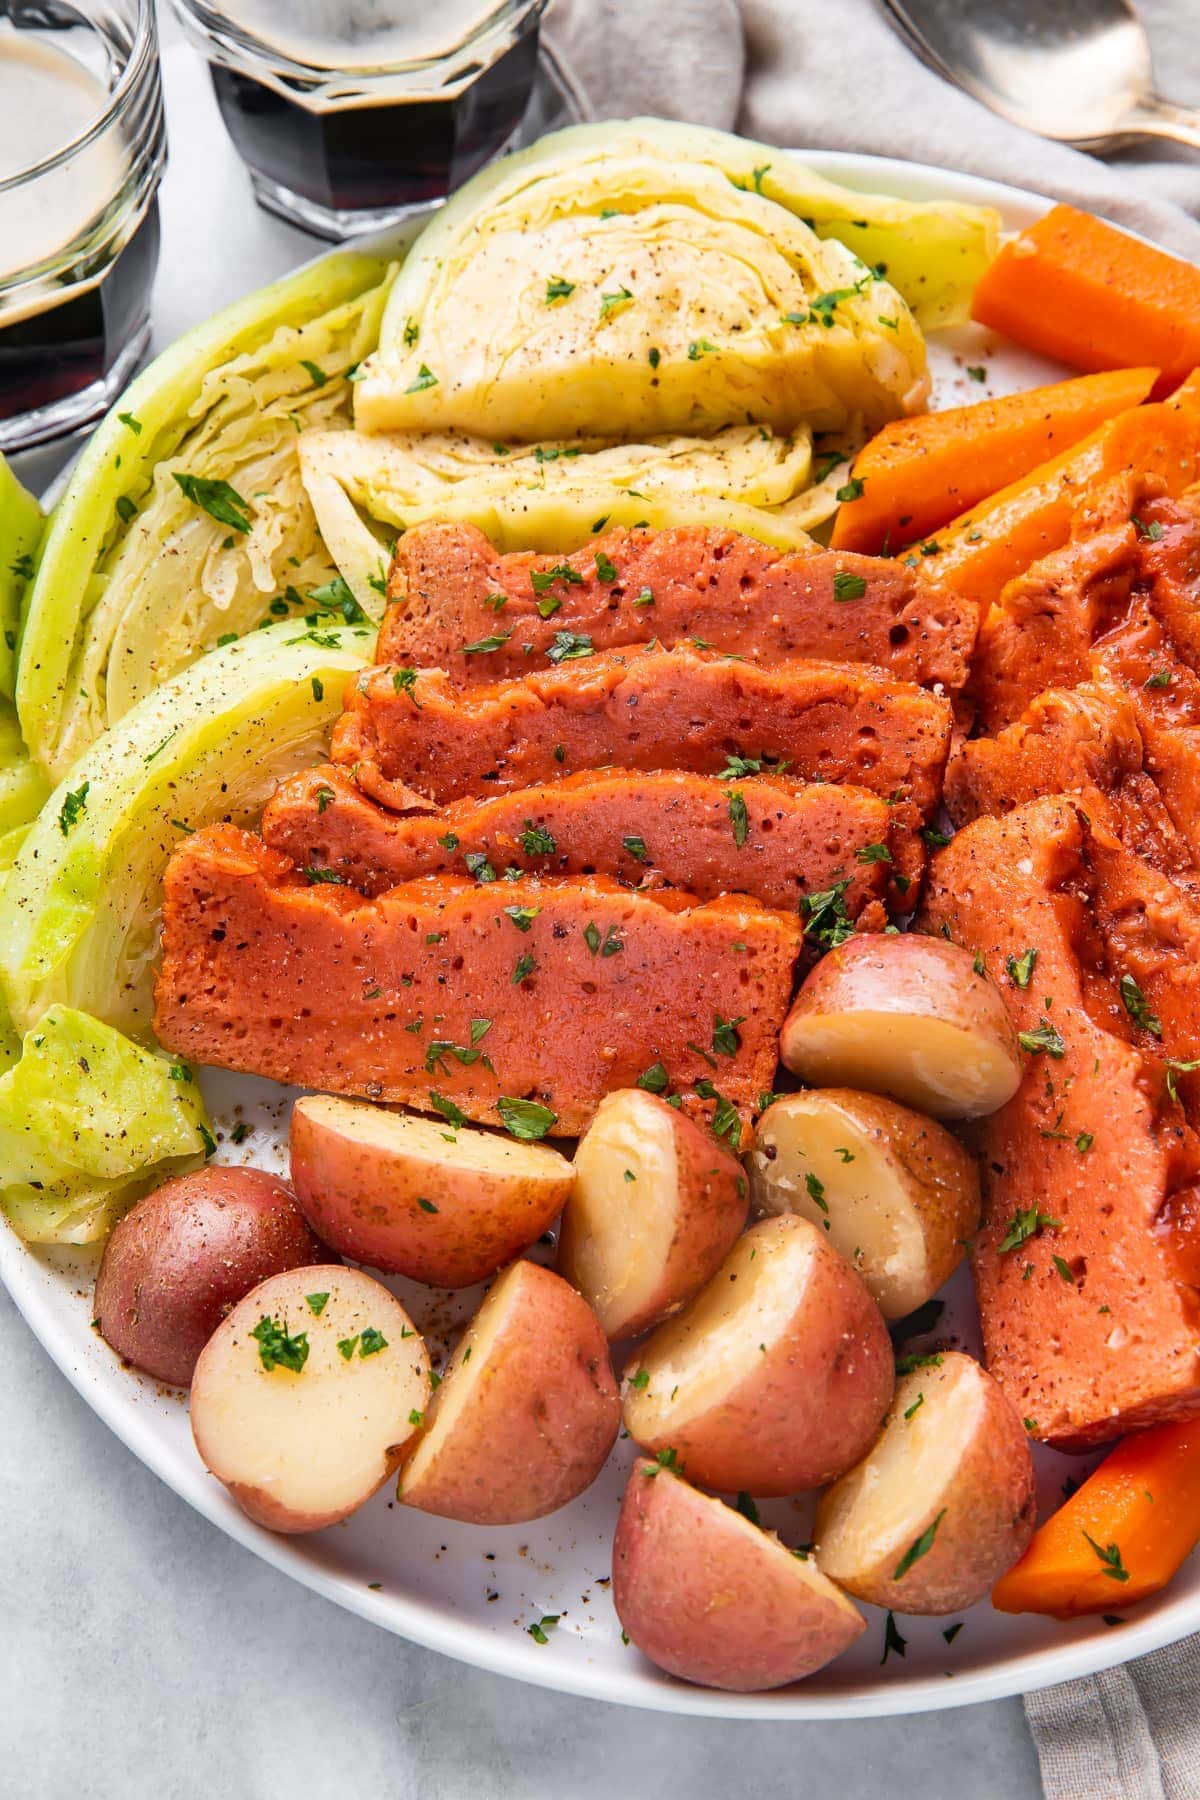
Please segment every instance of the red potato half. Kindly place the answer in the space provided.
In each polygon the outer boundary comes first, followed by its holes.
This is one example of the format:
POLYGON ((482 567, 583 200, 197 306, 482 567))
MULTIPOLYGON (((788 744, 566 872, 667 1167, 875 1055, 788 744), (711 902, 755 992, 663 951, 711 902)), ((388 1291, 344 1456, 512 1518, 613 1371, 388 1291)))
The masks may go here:
POLYGON ((426 1347, 400 1303, 378 1282, 360 1270, 325 1263, 275 1276, 248 1294, 220 1325, 198 1359, 191 1391, 191 1423, 199 1455, 250 1517, 273 1530, 288 1533, 314 1531, 337 1522, 361 1506, 397 1467, 427 1405, 431 1385, 426 1347))
POLYGON ((423 1434, 401 1472, 397 1497, 420 1510, 470 1523, 495 1526, 534 1520, 565 1505, 591 1484, 608 1457, 619 1428, 620 1405, 606 1340, 594 1313, 580 1295, 556 1273, 522 1260, 499 1275, 455 1351, 425 1419, 423 1434))
POLYGON ((799 1555, 720 1500, 705 1495, 644 1457, 635 1463, 624 1496, 613 1546, 612 1595, 618 1616, 629 1639, 659 1667, 684 1680, 733 1691, 751 1692, 781 1686, 813 1673, 844 1651, 866 1627, 856 1607, 821 1573, 812 1557, 799 1555))
POLYGON ((801 1214, 826 1231, 829 1243, 855 1267, 887 1320, 901 1319, 932 1297, 963 1259, 967 1240, 979 1224, 980 1181, 974 1160, 943 1126, 884 1097, 840 1088, 788 1094, 771 1105, 758 1121, 748 1165, 753 1205, 758 1215, 801 1214))
POLYGON ((779 1051, 784 1065, 809 1085, 845 1087, 882 1093, 939 1118, 975 1118, 997 1111, 1016 1091, 1023 1071, 1017 1038, 1000 993, 969 952, 945 940, 911 934, 855 936, 828 953, 806 978, 784 1024, 779 1051))
POLYGON ((623 1387, 625 1424, 634 1442, 654 1455, 671 1449, 687 1478, 724 1491, 781 1496, 819 1486, 841 1473, 863 1454, 880 1427, 895 1385, 892 1347, 882 1316, 862 1282, 807 1219, 786 1215, 758 1222, 739 1240, 715 1276, 679 1315, 657 1330, 630 1361, 623 1387))
POLYGON ((818 1565, 834 1581, 864 1601, 912 1614, 940 1615, 981 1601, 1025 1550, 1034 1530, 1036 1501, 1032 1460, 1024 1427, 998 1384, 970 1356, 946 1351, 937 1365, 915 1370, 899 1383, 884 1432, 866 1457, 831 1487, 818 1504, 815 1532, 818 1565))
POLYGON ((205 1343, 233 1306, 264 1279, 283 1270, 327 1260, 328 1252, 309 1227, 288 1184, 260 1169, 209 1166, 168 1181, 136 1202, 116 1226, 106 1245, 95 1285, 93 1313, 102 1336, 129 1363, 162 1381, 186 1387, 205 1343))
POLYGON ((575 1154, 575 1185, 562 1220, 558 1269, 589 1300, 610 1340, 643 1332, 678 1310, 713 1275, 746 1223, 749 1186, 740 1162, 705 1129, 659 1097, 637 1088, 606 1095, 575 1154))
POLYGON ((305 1215, 327 1243, 358 1261, 435 1286, 457 1289, 486 1279, 536 1241, 560 1213, 574 1181, 571 1163, 551 1147, 340 1098, 311 1095, 295 1102, 290 1137, 292 1178, 305 1215))

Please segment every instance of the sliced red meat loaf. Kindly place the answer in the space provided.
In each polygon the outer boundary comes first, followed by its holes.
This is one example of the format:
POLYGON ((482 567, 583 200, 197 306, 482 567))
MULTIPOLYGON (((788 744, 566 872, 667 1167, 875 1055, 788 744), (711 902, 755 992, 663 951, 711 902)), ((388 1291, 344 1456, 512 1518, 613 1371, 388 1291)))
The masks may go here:
POLYGON ((1200 897, 1200 886, 1188 841, 1178 827, 1146 765, 1142 735, 1138 727, 1138 702, 1108 678, 1069 690, 1049 689, 1032 701, 1020 718, 993 738, 978 738, 959 745, 949 760, 944 801, 953 820, 960 825, 976 817, 1003 813, 1040 796, 1096 789, 1106 798, 1110 827, 1136 856, 1200 897))
POLYGON ((734 756, 784 767, 793 779, 856 784, 890 801, 902 831, 921 825, 938 802, 951 729, 950 702, 868 666, 799 661, 765 667, 685 648, 601 653, 490 686, 458 690, 443 671, 410 672, 384 665, 365 672, 353 683, 333 738, 333 761, 352 769, 362 789, 398 811, 411 806, 414 792, 440 804, 536 785, 585 769, 617 765, 636 770, 678 769, 720 776, 734 756))
POLYGON ((769 906, 794 910, 801 895, 849 880, 843 899, 848 916, 870 931, 887 923, 882 903, 891 853, 895 809, 863 789, 754 775, 728 782, 680 771, 635 774, 618 771, 585 773, 485 800, 465 799, 437 812, 390 813, 360 792, 337 767, 305 771, 282 784, 261 820, 264 840, 302 868, 329 868, 369 895, 424 875, 458 872, 491 881, 514 869, 551 876, 600 873, 634 886, 672 885, 708 900, 726 892, 746 892, 769 906))
POLYGON ((923 924, 980 953, 1002 985, 1029 1059, 1024 1080, 1012 1102, 977 1127, 986 1210, 973 1254, 987 1362, 1037 1436, 1063 1446, 1081 1449, 1155 1422, 1200 1413, 1200 1145, 1168 1088, 1167 1067, 1147 1032, 1136 1025, 1109 970, 1107 949, 1095 923, 1096 876, 1088 861, 1085 825, 1077 802, 1051 797, 969 825, 932 861, 923 924))
POLYGON ((901 678, 958 692, 965 680, 976 631, 976 607, 952 594, 937 594, 907 564, 849 553, 780 551, 730 531, 687 529, 612 531, 568 555, 500 554, 475 526, 436 522, 407 531, 398 542, 389 578, 390 606, 380 635, 378 660, 412 666, 440 666, 461 682, 489 682, 553 664, 563 634, 586 635, 597 651, 655 639, 665 644, 697 641, 755 660, 807 657, 870 663, 888 668, 901 678))
POLYGON ((155 1029, 161 1044, 188 1058, 293 1083, 439 1111, 436 1093, 473 1119, 499 1125, 507 1100, 532 1101, 551 1110, 555 1135, 574 1135, 585 1127, 603 1094, 644 1080, 657 1091, 667 1085, 737 1137, 731 1106, 745 1121, 775 1076, 779 1030, 790 1001, 800 922, 736 897, 701 903, 671 891, 656 897, 635 894, 601 878, 477 883, 444 876, 410 882, 372 900, 332 881, 311 882, 286 859, 234 826, 198 831, 175 851, 165 877, 162 965, 157 984, 155 1029))

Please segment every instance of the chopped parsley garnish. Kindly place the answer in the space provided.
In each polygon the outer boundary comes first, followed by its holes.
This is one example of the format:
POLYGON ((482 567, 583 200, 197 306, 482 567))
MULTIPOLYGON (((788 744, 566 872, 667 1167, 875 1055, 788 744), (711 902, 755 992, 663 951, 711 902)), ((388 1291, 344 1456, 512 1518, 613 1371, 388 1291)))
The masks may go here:
POLYGON ((654 606, 655 602, 653 591, 649 586, 643 586, 631 604, 636 608, 645 608, 654 606))
POLYGON ((1038 958, 1038 950, 1034 947, 1028 947, 1020 957, 1011 954, 1006 957, 1005 967, 1011 981, 1022 990, 1028 989, 1038 958))
POLYGON ((907 1641, 898 1630, 893 1612, 889 1610, 885 1621, 884 1648, 880 1666, 886 1663, 889 1654, 894 1653, 901 1657, 906 1657, 907 1641))
POLYGON ((463 655, 472 655, 492 653, 502 648, 513 635, 512 628, 485 637, 463 646, 463 655))
POLYGON ((298 1374, 303 1370, 309 1354, 309 1347, 306 1332, 293 1336, 288 1333, 286 1322, 264 1315, 249 1334, 258 1342, 260 1361, 263 1369, 268 1372, 279 1366, 298 1374))
POLYGON ((1075 1276, 1070 1266, 1060 1254, 1054 1254, 1052 1260, 1055 1268, 1062 1280, 1070 1285, 1075 1285, 1075 1276))
POLYGON ((135 503, 126 495, 120 495, 115 502, 118 515, 124 524, 128 525, 137 517, 138 509, 135 503))
POLYGON ((117 416, 119 421, 136 435, 140 435, 142 430, 142 422, 135 417, 131 412, 120 412, 117 416))
POLYGON ((941 1367, 943 1362, 943 1353, 935 1351, 909 1353, 896 1359, 896 1376, 903 1376, 925 1367, 941 1367))
POLYGON ((528 1633, 536 1643, 543 1645, 548 1644, 547 1630, 555 1627, 559 1621, 561 1615, 544 1615, 539 1621, 532 1624, 527 1628, 528 1633))
POLYGON ((418 678, 418 671, 412 667, 403 666, 394 668, 392 678, 393 689, 398 694, 403 694, 410 698, 415 706, 420 710, 420 703, 416 700, 415 691, 418 678))
POLYGON ((59 825, 63 835, 67 836, 86 809, 87 798, 91 783, 85 780, 77 790, 67 792, 59 812, 59 825))
POLYGON ((954 1640, 963 1628, 964 1621, 957 1621, 952 1625, 944 1629, 942 1634, 945 1641, 948 1645, 953 1643, 954 1640))
POLYGON ((717 354, 717 347, 707 340, 702 338, 689 343, 687 354, 688 360, 697 361, 705 354, 717 354))
POLYGON ((714 1053, 729 1056, 735 1055, 740 1047, 740 1036, 737 1027, 745 1021, 745 1014, 726 1020, 718 1011, 714 1016, 712 1039, 714 1053))
POLYGON ((534 595, 544 594, 557 582, 578 585, 584 585, 584 576, 568 564, 561 562, 547 569, 532 571, 530 577, 534 595))
POLYGON ((430 1106, 445 1118, 449 1124, 456 1128, 462 1127, 467 1124, 466 1117, 453 1101, 437 1092, 430 1090, 429 1098, 430 1106))
POLYGON ((761 1517, 757 1506, 751 1495, 744 1490, 738 1492, 736 1499, 736 1510, 752 1524, 761 1527, 761 1517))
POLYGON ((532 953, 526 952, 519 959, 515 966, 511 980, 513 985, 518 985, 526 979, 537 968, 536 959, 532 953))
POLYGON ((1131 520, 1139 537, 1154 542, 1160 541, 1164 535, 1164 527, 1159 521, 1153 520, 1147 523, 1136 515, 1132 515, 1131 520))
POLYGON ((526 855, 550 855, 556 852, 557 844, 553 835, 544 827, 534 824, 532 820, 526 818, 524 829, 520 835, 521 843, 526 855))
POLYGON ((666 1446, 657 1452, 654 1461, 654 1466, 644 1471, 646 1478, 654 1478, 663 1470, 677 1474, 682 1472, 682 1464, 679 1459, 678 1453, 674 1447, 666 1446))
POLYGON ((644 839, 639 836, 630 835, 623 837, 622 842, 624 849, 637 861, 644 864, 650 861, 649 854, 644 839))
POLYGON ((639 1088, 655 1094, 663 1094, 669 1086, 669 1078, 667 1070, 661 1061, 657 1061, 648 1067, 637 1079, 635 1085, 639 1088))
POLYGON ((799 902, 806 936, 830 949, 838 947, 854 934, 854 926, 845 909, 845 893, 851 883, 846 878, 826 890, 803 896, 799 902))
POLYGON ((320 1316, 324 1309, 330 1296, 328 1291, 306 1295, 306 1303, 314 1316, 320 1316))
POLYGON ((206 512, 217 521, 241 533, 247 533, 250 529, 248 502, 228 483, 222 480, 214 480, 185 473, 173 472, 173 478, 187 499, 206 512))
POLYGON ((879 842, 874 842, 860 847, 856 853, 856 861, 865 864, 885 863, 891 864, 893 860, 891 853, 886 844, 879 842))
POLYGON ((867 583, 865 577, 842 570, 836 570, 833 579, 833 599, 837 602, 846 602, 862 598, 867 592, 867 583))
POLYGON ((463 860, 468 871, 480 885, 493 882, 498 878, 485 852, 465 852, 463 860))
POLYGON ((424 391, 438 384, 438 377, 422 362, 419 366, 417 375, 404 391, 408 394, 424 391))
POLYGON ((1054 1230, 1060 1229, 1063 1221, 1043 1213, 1035 1205, 1028 1208, 1016 1210, 998 1246, 998 1254, 1010 1252, 1041 1233, 1043 1229, 1054 1230))
POLYGON ((379 1353, 383 1348, 387 1347, 387 1340, 377 1328, 369 1326, 364 1328, 360 1336, 359 1350, 360 1358, 365 1358, 379 1353))
POLYGON ((610 957, 623 951, 624 945, 616 926, 610 923, 603 937, 594 921, 589 921, 583 932, 583 936, 589 950, 593 956, 610 957))
POLYGON ((517 929, 523 933, 527 933, 531 928, 533 921, 538 915, 541 909, 538 905, 529 906, 511 905, 503 908, 504 915, 509 918, 517 929))
POLYGON ((502 1096, 496 1101, 496 1108, 507 1130, 516 1138, 527 1141, 539 1140, 547 1135, 557 1121, 557 1114, 541 1103, 526 1099, 502 1096))
POLYGON ((448 831, 438 837, 437 841, 439 845, 451 853, 459 847, 460 839, 454 831, 448 831))
POLYGON ((335 870, 329 868, 312 866, 306 866, 303 871, 310 884, 345 884, 345 877, 335 870))
POLYGON ((607 319, 614 312, 633 300, 633 293, 627 288, 623 286, 615 291, 601 294, 600 317, 602 321, 607 319))
POLYGON ((893 1573, 893 1580, 900 1580, 907 1574, 913 1565, 927 1554, 932 1548, 938 1528, 947 1509, 943 1508, 923 1533, 918 1536, 905 1552, 893 1573))
POLYGON ((1119 1582, 1127 1582, 1130 1578, 1129 1572, 1124 1566, 1119 1545, 1111 1542, 1107 1547, 1103 1547, 1084 1529, 1082 1534, 1103 1565, 1105 1575, 1119 1582))
POLYGON ((1022 1048, 1031 1054, 1045 1053, 1055 1060, 1062 1059, 1065 1055, 1066 1046, 1056 1027, 1047 1020, 1033 1030, 1022 1031, 1018 1033, 1018 1041, 1022 1048))
POLYGON ((604 552, 596 552, 594 557, 596 572, 601 582, 612 583, 618 580, 618 572, 615 566, 604 552))
POLYGON ((862 478, 851 476, 844 485, 836 490, 835 497, 839 503, 850 503, 860 498, 864 492, 865 482, 862 478))
POLYGON ((337 1348, 344 1360, 348 1361, 352 1358, 358 1339, 357 1334, 337 1341, 337 1348))
POLYGON ((650 1379, 649 1371, 644 1368, 640 1368, 630 1381, 631 1388, 637 1391, 642 1391, 647 1387, 650 1379))
POLYGON ((1133 977, 1126 973, 1121 976, 1119 982, 1119 993, 1127 1014, 1136 1026, 1157 1037, 1162 1037, 1162 1025, 1160 1020, 1151 1010, 1142 989, 1133 977))
POLYGON ((565 660, 586 658, 594 654, 593 640, 590 635, 560 629, 556 634, 552 644, 546 650, 547 660, 556 665, 565 660))
POLYGON ((746 844, 749 830, 748 812, 743 794, 735 790, 729 793, 728 807, 735 845, 740 849, 746 844))
MULTIPOLYGON (((344 577, 338 574, 332 580, 309 591, 308 600, 325 612, 338 612, 347 624, 371 625, 370 621, 344 577)), ((295 602, 304 604, 294 589, 288 589, 288 596, 295 602)))
POLYGON ((805 1177, 805 1184, 808 1195, 820 1209, 823 1213, 828 1214, 829 1210, 828 1204, 825 1198, 825 1184, 811 1171, 807 1171, 805 1177))
POLYGON ((924 827, 920 832, 920 836, 927 846, 934 849, 945 847, 952 841, 952 836, 934 827, 924 827))
POLYGON ((410 316, 406 321, 403 332, 403 340, 405 347, 413 347, 419 340, 420 329, 417 321, 410 316))
POLYGON ((1186 1061, 1171 1060, 1167 1062, 1166 1085, 1169 1096, 1174 1102, 1178 1102, 1179 1096, 1175 1078, 1180 1074, 1188 1074, 1200 1069, 1200 1059, 1186 1061))
POLYGON ((736 1106, 716 1089, 711 1081, 707 1077, 696 1080, 695 1085, 696 1094, 701 1098, 714 1100, 716 1104, 711 1124, 714 1135, 725 1140, 735 1149, 740 1145, 742 1128, 740 1115, 736 1106))
POLYGON ((576 284, 568 281, 561 277, 554 277, 547 282, 545 298, 545 302, 548 306, 559 300, 568 298, 575 290, 576 284))
POLYGON ((310 679, 311 690, 315 701, 319 703, 324 699, 324 686, 320 678, 314 675, 310 679))
POLYGON ((1165 669, 1157 671, 1143 683, 1145 689, 1164 689, 1170 685, 1172 680, 1172 674, 1170 670, 1165 669))
POLYGON ((315 386, 320 387, 324 386, 329 378, 327 374, 315 363, 306 359, 301 359, 301 366, 306 370, 315 386))

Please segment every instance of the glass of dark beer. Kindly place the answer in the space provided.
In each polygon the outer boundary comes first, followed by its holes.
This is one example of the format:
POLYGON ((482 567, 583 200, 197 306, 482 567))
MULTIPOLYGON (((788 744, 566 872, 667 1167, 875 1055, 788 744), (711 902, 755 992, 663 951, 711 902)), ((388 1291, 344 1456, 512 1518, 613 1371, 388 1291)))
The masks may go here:
POLYGON ((98 417, 128 380, 149 339, 149 294, 158 257, 157 191, 166 155, 153 0, 5 0, 0 7, 0 451, 22 450, 66 434, 98 417))
POLYGON ((189 36, 208 60, 213 86, 227 130, 246 165, 261 206, 333 242, 398 221, 437 204, 491 158, 520 141, 531 111, 560 113, 554 118, 539 116, 528 137, 552 123, 565 123, 561 97, 539 99, 539 20, 548 0, 227 0, 175 0, 175 8, 189 36))

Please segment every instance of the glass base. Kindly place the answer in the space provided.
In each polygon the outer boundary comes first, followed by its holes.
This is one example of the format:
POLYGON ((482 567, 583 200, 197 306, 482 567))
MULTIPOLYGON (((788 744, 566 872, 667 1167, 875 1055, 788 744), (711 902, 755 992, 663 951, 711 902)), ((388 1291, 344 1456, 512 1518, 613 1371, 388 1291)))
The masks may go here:
MULTIPOLYGON (((302 193, 246 163, 255 200, 263 209, 313 235, 335 244, 368 233, 423 221, 444 204, 449 195, 444 194, 386 206, 338 209, 302 193)), ((560 82, 553 62, 544 54, 539 57, 529 101, 518 126, 494 153, 498 157, 520 149, 546 133, 576 122, 576 109, 560 82)))
POLYGON ((100 418, 127 385, 148 347, 150 335, 150 318, 147 312, 135 326, 116 359, 104 375, 88 385, 44 406, 0 420, 0 451, 7 455, 32 449, 72 434, 100 418))

